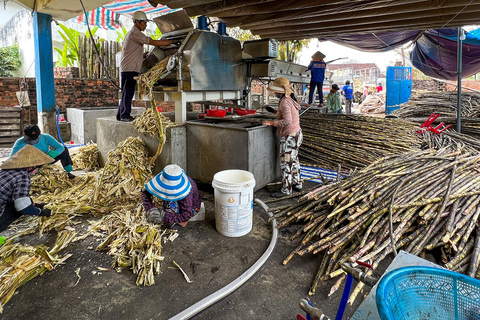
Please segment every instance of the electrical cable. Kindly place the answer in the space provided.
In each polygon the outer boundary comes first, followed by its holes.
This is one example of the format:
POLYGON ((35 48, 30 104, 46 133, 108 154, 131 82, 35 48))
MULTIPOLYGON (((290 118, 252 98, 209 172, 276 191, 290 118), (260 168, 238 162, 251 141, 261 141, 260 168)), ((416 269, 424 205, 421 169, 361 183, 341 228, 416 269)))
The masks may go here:
POLYGON ((91 41, 96 53, 99 60, 108 79, 117 89, 121 90, 121 89, 112 79, 108 70, 105 66, 104 62, 98 50, 97 45, 93 37, 93 35, 91 31, 90 26, 88 22, 88 18, 87 13, 82 0, 79 0, 82 6, 84 12, 86 23, 89 33, 90 37, 89 37, 91 41))

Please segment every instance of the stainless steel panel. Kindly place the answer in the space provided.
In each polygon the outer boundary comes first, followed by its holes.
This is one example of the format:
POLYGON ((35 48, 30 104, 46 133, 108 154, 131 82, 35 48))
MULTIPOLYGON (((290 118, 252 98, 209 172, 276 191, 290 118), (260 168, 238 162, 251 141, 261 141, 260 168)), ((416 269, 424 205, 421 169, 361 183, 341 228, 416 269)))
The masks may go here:
POLYGON ((250 128, 239 128, 237 124, 207 124, 201 121, 187 121, 187 174, 194 179, 209 183, 212 181, 214 174, 222 170, 235 169, 247 170, 254 174, 256 182, 255 190, 260 189, 280 176, 279 156, 278 148, 279 144, 274 127, 258 126, 250 128))
POLYGON ((171 13, 167 14, 156 17, 153 20, 156 24, 162 33, 162 39, 167 38, 170 36, 174 36, 180 33, 185 33, 185 35, 189 31, 193 30, 193 25, 190 19, 185 10, 181 10, 171 13))
MULTIPOLYGON (((207 31, 195 30, 190 38, 183 47, 187 59, 187 51, 189 51, 190 61, 188 65, 190 73, 190 90, 199 91, 218 90, 216 91, 229 90, 241 90, 245 88, 246 78, 246 66, 243 62, 241 56, 240 42, 233 38, 219 35, 216 33, 207 31)), ((183 70, 187 67, 184 62, 183 70)), ((189 79, 182 79, 186 81, 189 79)))
POLYGON ((263 39, 259 40, 245 41, 243 45, 243 51, 248 54, 255 58, 272 58, 277 59, 279 56, 279 45, 277 40, 273 39, 263 39))

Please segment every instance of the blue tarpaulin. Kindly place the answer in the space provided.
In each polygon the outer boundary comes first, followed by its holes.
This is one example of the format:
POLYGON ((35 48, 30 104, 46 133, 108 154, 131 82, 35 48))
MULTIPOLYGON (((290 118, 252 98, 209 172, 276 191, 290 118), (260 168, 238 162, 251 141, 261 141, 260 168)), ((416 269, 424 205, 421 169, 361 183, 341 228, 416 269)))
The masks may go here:
MULTIPOLYGON (((457 76, 457 29, 438 29, 425 31, 415 43, 413 51, 410 54, 410 58, 413 65, 425 74, 432 77, 448 80, 456 80, 457 76)), ((480 72, 480 28, 471 32, 466 33, 466 38, 463 42, 462 47, 462 73, 465 78, 480 72)))
MULTIPOLYGON (((410 41, 414 41, 414 48, 410 55, 413 66, 414 66, 425 74, 431 77, 448 80, 456 80, 457 74, 457 28, 451 29, 435 29, 424 31, 415 30, 417 31, 382 32, 338 37, 334 42, 346 46, 364 51, 373 52, 389 51, 398 47, 410 41)), ((462 48, 463 52, 462 57, 463 76, 468 77, 480 72, 480 28, 466 33, 466 38, 463 42, 462 48)))

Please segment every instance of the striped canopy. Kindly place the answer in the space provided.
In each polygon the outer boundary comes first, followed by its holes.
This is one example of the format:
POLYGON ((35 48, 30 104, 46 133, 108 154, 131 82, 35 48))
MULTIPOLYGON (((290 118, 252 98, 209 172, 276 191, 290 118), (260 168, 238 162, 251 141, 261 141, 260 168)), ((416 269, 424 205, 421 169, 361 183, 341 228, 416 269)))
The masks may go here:
MULTIPOLYGON (((148 14, 163 14, 179 10, 177 9, 171 9, 163 5, 158 5, 157 7, 153 7, 147 0, 117 0, 97 8, 87 13, 88 18, 88 22, 90 25, 97 26, 104 29, 116 29, 121 28, 121 24, 118 20, 119 14, 128 15, 133 15, 134 12, 140 10, 148 14)), ((86 23, 84 14, 83 14, 74 19, 77 23, 86 23)))

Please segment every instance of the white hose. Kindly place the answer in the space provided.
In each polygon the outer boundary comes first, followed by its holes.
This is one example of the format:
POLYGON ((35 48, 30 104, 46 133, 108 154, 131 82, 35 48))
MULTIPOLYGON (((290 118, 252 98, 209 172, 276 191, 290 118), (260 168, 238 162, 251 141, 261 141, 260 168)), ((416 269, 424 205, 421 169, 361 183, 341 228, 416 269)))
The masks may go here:
MULTIPOLYGON (((278 231, 276 227, 276 219, 271 220, 272 231, 272 235, 270 243, 268 247, 261 257, 246 271, 236 279, 227 285, 206 297, 169 319, 170 320, 181 320, 190 318, 227 296, 236 290, 254 275, 266 262, 273 252, 275 248, 278 236, 278 231)), ((273 216, 268 207, 264 202, 259 199, 255 198, 255 202, 266 212, 269 218, 273 216)))

